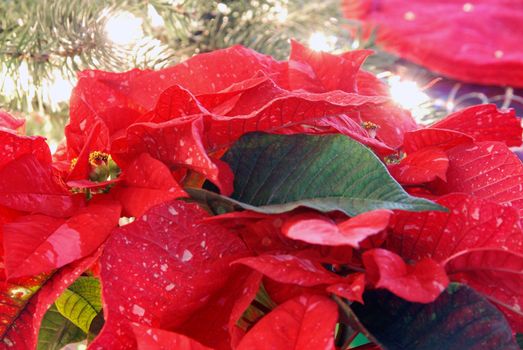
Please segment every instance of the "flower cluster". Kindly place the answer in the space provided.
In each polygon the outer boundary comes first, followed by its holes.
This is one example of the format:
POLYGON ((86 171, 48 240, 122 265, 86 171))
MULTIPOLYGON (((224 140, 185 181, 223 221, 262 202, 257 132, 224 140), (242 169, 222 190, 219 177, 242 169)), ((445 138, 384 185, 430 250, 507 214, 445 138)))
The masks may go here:
POLYGON ((125 73, 82 71, 71 99, 65 143, 52 155, 43 137, 22 136, 20 122, 0 113, 0 232, 3 243, 1 276, 0 337, 4 348, 26 349, 58 347, 88 337, 91 349, 338 349, 355 348, 358 334, 365 335, 366 349, 453 348, 517 348, 513 333, 523 331, 523 231, 523 164, 509 147, 522 145, 521 124, 512 111, 500 111, 491 105, 476 106, 457 112, 427 128, 418 127, 408 112, 392 103, 385 86, 374 76, 360 68, 369 51, 353 51, 340 55, 315 52, 293 41, 289 61, 278 61, 240 46, 196 56, 187 61, 160 71, 133 70, 125 73))

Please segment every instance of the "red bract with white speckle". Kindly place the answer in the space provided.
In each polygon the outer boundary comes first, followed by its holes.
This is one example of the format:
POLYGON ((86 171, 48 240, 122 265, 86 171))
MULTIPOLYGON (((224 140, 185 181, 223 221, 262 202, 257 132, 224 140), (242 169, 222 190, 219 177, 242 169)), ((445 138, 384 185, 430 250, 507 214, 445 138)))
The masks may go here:
MULTIPOLYGON (((293 41, 289 61, 278 61, 239 46, 200 55, 165 70, 118 73, 82 71, 71 100, 71 120, 65 131, 67 142, 53 158, 43 138, 19 135, 20 122, 0 114, 0 237, 2 241, 0 304, 0 349, 60 348, 71 342, 87 341, 90 349, 219 349, 346 349, 365 342, 364 348, 397 349, 398 339, 413 344, 447 337, 448 329, 472 350, 486 345, 469 334, 493 334, 487 342, 514 345, 513 331, 523 331, 522 229, 523 165, 508 147, 521 145, 521 127, 513 112, 501 112, 491 105, 478 106, 459 112, 427 128, 418 127, 408 112, 394 105, 381 81, 359 67, 370 52, 355 51, 339 55, 313 51, 293 41), (371 297, 394 322, 380 325, 381 312, 361 315, 371 297), (457 289, 482 305, 470 310, 463 297, 452 297, 457 289), (411 334, 410 320, 430 334, 411 334), (82 285, 72 284, 83 273, 82 285)), ((439 348, 454 348, 445 339, 439 348)))
POLYGON ((155 207, 147 212, 136 221, 115 231, 107 243, 101 261, 101 281, 104 288, 104 298, 106 314, 106 324, 93 346, 97 347, 130 349, 135 347, 131 326, 132 322, 149 326, 174 330, 181 327, 190 316, 205 305, 224 285, 234 269, 229 263, 247 253, 245 246, 236 236, 219 226, 202 223, 207 214, 196 205, 173 201, 155 207))
POLYGON ((150 349, 167 350, 172 349, 195 350, 209 350, 210 348, 206 347, 194 340, 183 335, 161 329, 149 328, 139 325, 133 323, 133 331, 137 340, 137 349, 145 350, 150 349))
POLYGON ((55 269, 92 254, 107 238, 120 217, 120 206, 117 202, 108 201, 98 204, 94 203, 80 210, 67 220, 37 214, 23 216, 3 226, 5 255, 4 253, 4 261, 6 273, 8 279, 38 275, 42 273, 50 273, 55 269))
POLYGON ((523 19, 523 12, 512 0, 483 0, 479 1, 441 0, 407 1, 399 0, 344 0, 342 4, 345 16, 349 18, 363 20, 364 33, 375 31, 376 42, 387 50, 432 70, 460 80, 478 84, 523 87, 523 52, 516 38, 523 34, 523 30, 520 24, 523 19), (450 20, 441 21, 445 17, 450 20))

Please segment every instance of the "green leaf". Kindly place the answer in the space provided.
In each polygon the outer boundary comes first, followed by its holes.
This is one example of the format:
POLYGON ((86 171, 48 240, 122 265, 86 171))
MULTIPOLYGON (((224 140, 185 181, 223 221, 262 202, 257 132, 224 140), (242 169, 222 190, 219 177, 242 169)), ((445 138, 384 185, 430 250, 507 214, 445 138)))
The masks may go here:
POLYGON ((46 313, 42 321, 41 327, 39 332, 37 350, 59 350, 68 344, 78 342, 86 339, 87 335, 80 329, 58 312, 55 305, 52 305, 50 309, 46 313))
POLYGON ((516 335, 516 339, 521 350, 522 348, 523 350, 523 334, 519 333, 516 335))
POLYGON ((354 302, 350 307, 356 320, 360 325, 361 330, 372 340, 386 350, 410 350, 455 349, 465 350, 470 349, 494 349, 515 350, 520 349, 512 334, 511 328, 501 312, 481 295, 469 287, 464 285, 453 284, 432 303, 424 304, 407 302, 387 291, 381 290, 368 291, 364 295, 364 305, 354 302))
POLYGON ((61 314, 86 333, 89 333, 92 321, 98 316, 102 309, 102 306, 100 290, 100 283, 98 279, 91 277, 80 277, 56 300, 55 304, 58 310, 61 314))
POLYGON ((430 201, 408 195, 390 175, 385 166, 368 148, 344 135, 274 135, 259 133, 252 133, 243 136, 225 155, 222 159, 230 165, 235 175, 233 199, 245 209, 266 213, 279 213, 289 211, 299 206, 304 206, 324 212, 339 210, 351 216, 376 209, 395 209, 412 211, 445 210, 444 208, 430 201))
POLYGON ((351 343, 350 346, 351 348, 355 348, 369 343, 369 340, 361 333, 357 335, 351 343))

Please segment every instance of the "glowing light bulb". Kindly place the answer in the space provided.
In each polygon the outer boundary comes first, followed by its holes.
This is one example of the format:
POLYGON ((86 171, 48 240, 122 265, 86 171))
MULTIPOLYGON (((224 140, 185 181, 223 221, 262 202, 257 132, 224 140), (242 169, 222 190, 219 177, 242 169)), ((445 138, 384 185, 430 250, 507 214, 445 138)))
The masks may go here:
POLYGON ((154 6, 150 4, 148 4, 148 9, 147 7, 148 15, 152 28, 158 28, 163 27, 165 23, 164 22, 163 18, 159 14, 154 6))
POLYGON ((51 152, 51 154, 54 154, 58 148, 59 144, 55 141, 49 139, 45 141, 47 142, 47 143, 51 152))
POLYGON ((284 7, 279 4, 276 4, 273 9, 274 18, 278 21, 278 22, 283 23, 285 22, 288 16, 288 12, 287 8, 284 7))
POLYGON ((421 90, 415 82, 411 81, 407 81, 401 80, 401 78, 397 76, 393 76, 389 79, 390 91, 391 95, 394 100, 403 107, 407 109, 411 109, 416 107, 430 100, 430 97, 421 90))
POLYGON ((61 102, 65 102, 69 100, 73 87, 73 82, 64 78, 60 70, 56 69, 52 71, 52 78, 45 85, 46 91, 49 101, 52 105, 56 105, 61 102))
POLYGON ((143 19, 137 17, 127 11, 123 11, 111 16, 106 23, 105 30, 107 37, 116 44, 121 45, 128 45, 143 37, 144 33, 142 27, 143 19))
POLYGON ((27 96, 34 96, 34 86, 31 85, 31 77, 28 66, 26 61, 22 61, 18 69, 18 74, 14 73, 12 70, 8 69, 5 65, 1 67, 0 74, 0 93, 8 98, 12 98, 16 96, 17 91, 23 91, 27 92, 27 96))
POLYGON ((403 80, 398 76, 391 76, 388 81, 390 88, 390 93, 393 100, 404 108, 409 110, 416 119, 420 119, 427 115, 428 111, 429 110, 422 105, 430 101, 430 97, 420 89, 414 81, 403 80))
POLYGON ((9 98, 13 97, 16 91, 16 84, 14 80, 10 74, 8 74, 8 71, 6 67, 3 67, 2 71, 0 73, 0 93, 4 96, 5 96, 9 98))
POLYGON ((167 59, 170 51, 160 40, 147 36, 137 41, 133 46, 132 53, 138 65, 147 64, 157 59, 158 60, 167 59))
POLYGON ((224 3, 219 3, 217 6, 217 10, 221 13, 225 15, 229 14, 231 11, 231 9, 224 3))
POLYGON ((332 36, 327 36, 323 33, 319 32, 314 32, 310 37, 308 42, 308 46, 312 49, 316 51, 332 51, 334 48, 337 41, 337 37, 330 35, 332 36))
POLYGON ((25 60, 20 64, 19 68, 19 72, 18 81, 22 89, 26 91, 29 90, 30 85, 31 77, 28 66, 25 60))

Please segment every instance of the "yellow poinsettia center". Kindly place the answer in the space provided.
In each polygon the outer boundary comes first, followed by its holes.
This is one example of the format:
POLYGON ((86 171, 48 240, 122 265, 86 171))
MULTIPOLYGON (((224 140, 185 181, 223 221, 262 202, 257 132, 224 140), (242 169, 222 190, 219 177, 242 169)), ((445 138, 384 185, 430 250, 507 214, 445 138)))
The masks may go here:
POLYGON ((109 154, 99 151, 92 151, 89 156, 89 163, 91 166, 91 171, 89 174, 89 180, 96 182, 100 182, 112 180, 117 178, 120 173, 120 169, 109 154))
POLYGON ((94 167, 107 164, 110 158, 110 155, 106 153, 99 151, 94 151, 90 153, 89 158, 89 163, 94 167))
POLYGON ((76 166, 78 159, 77 157, 76 157, 72 159, 70 165, 70 170, 71 170, 76 166))
POLYGON ((384 162, 388 165, 398 164, 407 156, 406 153, 400 151, 394 154, 389 155, 384 158, 384 162))
MULTIPOLYGON (((112 180, 118 177, 120 173, 120 169, 116 163, 115 163, 110 154, 100 151, 94 151, 89 154, 88 162, 90 166, 89 179, 91 181, 98 182, 102 182, 112 180)), ((70 167, 71 171, 75 167, 78 161, 78 157, 71 160, 70 167)))
POLYGON ((365 121, 361 123, 361 125, 369 134, 369 136, 374 138, 376 136, 376 132, 379 127, 379 125, 369 121, 365 121))

